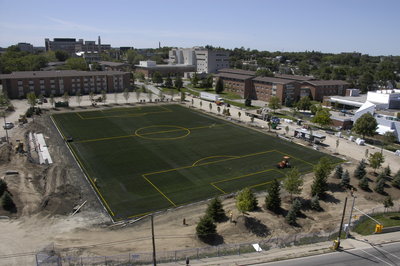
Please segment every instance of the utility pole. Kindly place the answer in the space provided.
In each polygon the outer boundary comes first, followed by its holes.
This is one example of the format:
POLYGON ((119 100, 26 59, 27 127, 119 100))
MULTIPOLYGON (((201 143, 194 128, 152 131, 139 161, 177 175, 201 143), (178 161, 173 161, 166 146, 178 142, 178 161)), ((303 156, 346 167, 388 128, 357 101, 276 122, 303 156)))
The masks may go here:
POLYGON ((151 225, 152 239, 153 255, 153 265, 156 266, 156 254, 155 243, 154 232, 154 228, 153 215, 151 215, 151 225))
POLYGON ((346 233, 346 239, 348 238, 350 230, 350 226, 352 217, 353 210, 355 203, 356 196, 353 195, 353 198, 352 207, 351 207, 349 219, 346 233))
POLYGON ((341 247, 340 246, 340 238, 343 225, 343 224, 345 213, 347 202, 347 198, 346 196, 345 200, 342 216, 342 217, 339 230, 338 235, 338 239, 337 237, 338 244, 337 248, 341 247))
POLYGON ((9 143, 8 128, 7 130, 6 123, 6 115, 7 114, 3 113, 4 117, 3 115, 4 121, 4 127, 6 134, 6 139, 7 143, 9 143))

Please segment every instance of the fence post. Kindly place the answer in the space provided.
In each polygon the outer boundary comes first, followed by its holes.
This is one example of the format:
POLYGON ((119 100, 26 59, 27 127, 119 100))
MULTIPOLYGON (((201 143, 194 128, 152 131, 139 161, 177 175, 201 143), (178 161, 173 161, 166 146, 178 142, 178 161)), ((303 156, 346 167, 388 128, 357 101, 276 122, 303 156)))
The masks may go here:
POLYGON ((238 246, 238 255, 240 255, 240 243, 238 246))
POLYGON ((129 255, 128 262, 129 264, 131 261, 131 253, 127 254, 129 255))
POLYGON ((199 248, 197 248, 197 260, 199 260, 199 248))
POLYGON ((217 246, 217 256, 219 257, 220 256, 219 251, 219 246, 217 246))
POLYGON ((176 263, 177 260, 177 251, 175 250, 174 255, 174 259, 176 263))

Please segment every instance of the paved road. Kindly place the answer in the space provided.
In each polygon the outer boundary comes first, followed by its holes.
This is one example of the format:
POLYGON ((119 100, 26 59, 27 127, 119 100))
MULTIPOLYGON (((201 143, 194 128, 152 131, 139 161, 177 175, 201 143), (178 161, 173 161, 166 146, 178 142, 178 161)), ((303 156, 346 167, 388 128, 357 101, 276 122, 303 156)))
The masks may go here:
POLYGON ((400 243, 393 243, 391 244, 379 245, 368 247, 369 248, 344 250, 344 251, 314 256, 269 263, 258 264, 258 265, 279 266, 288 266, 292 265, 301 266, 326 265, 350 265, 352 266, 361 265, 365 266, 370 265, 400 265, 400 243))

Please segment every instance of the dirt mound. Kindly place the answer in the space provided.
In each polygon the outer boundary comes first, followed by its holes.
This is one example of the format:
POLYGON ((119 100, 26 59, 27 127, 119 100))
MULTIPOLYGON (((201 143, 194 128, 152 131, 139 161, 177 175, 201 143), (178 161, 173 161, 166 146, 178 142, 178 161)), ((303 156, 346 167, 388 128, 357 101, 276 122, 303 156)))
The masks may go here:
POLYGON ((54 214, 66 215, 72 212, 74 206, 81 203, 81 196, 77 193, 78 189, 69 184, 65 184, 57 187, 57 192, 53 192, 44 197, 40 205, 41 210, 54 214))
POLYGON ((10 144, 5 143, 0 146, 0 164, 5 164, 10 162, 11 152, 12 148, 10 144))

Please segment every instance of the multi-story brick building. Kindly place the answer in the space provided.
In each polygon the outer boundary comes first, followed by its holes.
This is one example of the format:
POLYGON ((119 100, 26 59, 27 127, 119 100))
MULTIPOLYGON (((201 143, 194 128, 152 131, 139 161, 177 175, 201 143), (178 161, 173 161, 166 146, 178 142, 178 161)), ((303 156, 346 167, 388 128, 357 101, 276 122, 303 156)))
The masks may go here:
POLYGON ((220 69, 215 77, 220 78, 224 81, 225 89, 235 93, 245 98, 257 99, 267 101, 273 96, 278 96, 282 103, 298 101, 301 97, 308 96, 313 99, 318 101, 322 101, 324 96, 333 95, 344 95, 349 85, 347 82, 340 80, 316 80, 312 77, 280 74, 276 74, 275 77, 257 77, 255 72, 251 71, 236 69, 220 69))
POLYGON ((92 92, 98 93, 104 90, 107 92, 121 92, 126 88, 130 89, 130 73, 118 71, 87 71, 65 70, 60 70, 58 71, 35 71, 13 72, 10 74, 4 74, 0 75, 0 79, 3 86, 3 91, 7 92, 8 97, 12 99, 21 98, 25 98, 27 93, 33 92, 37 95, 43 94, 44 96, 55 95, 53 96, 62 95, 66 92, 70 95, 75 95, 78 91, 83 94, 86 94, 92 92))

